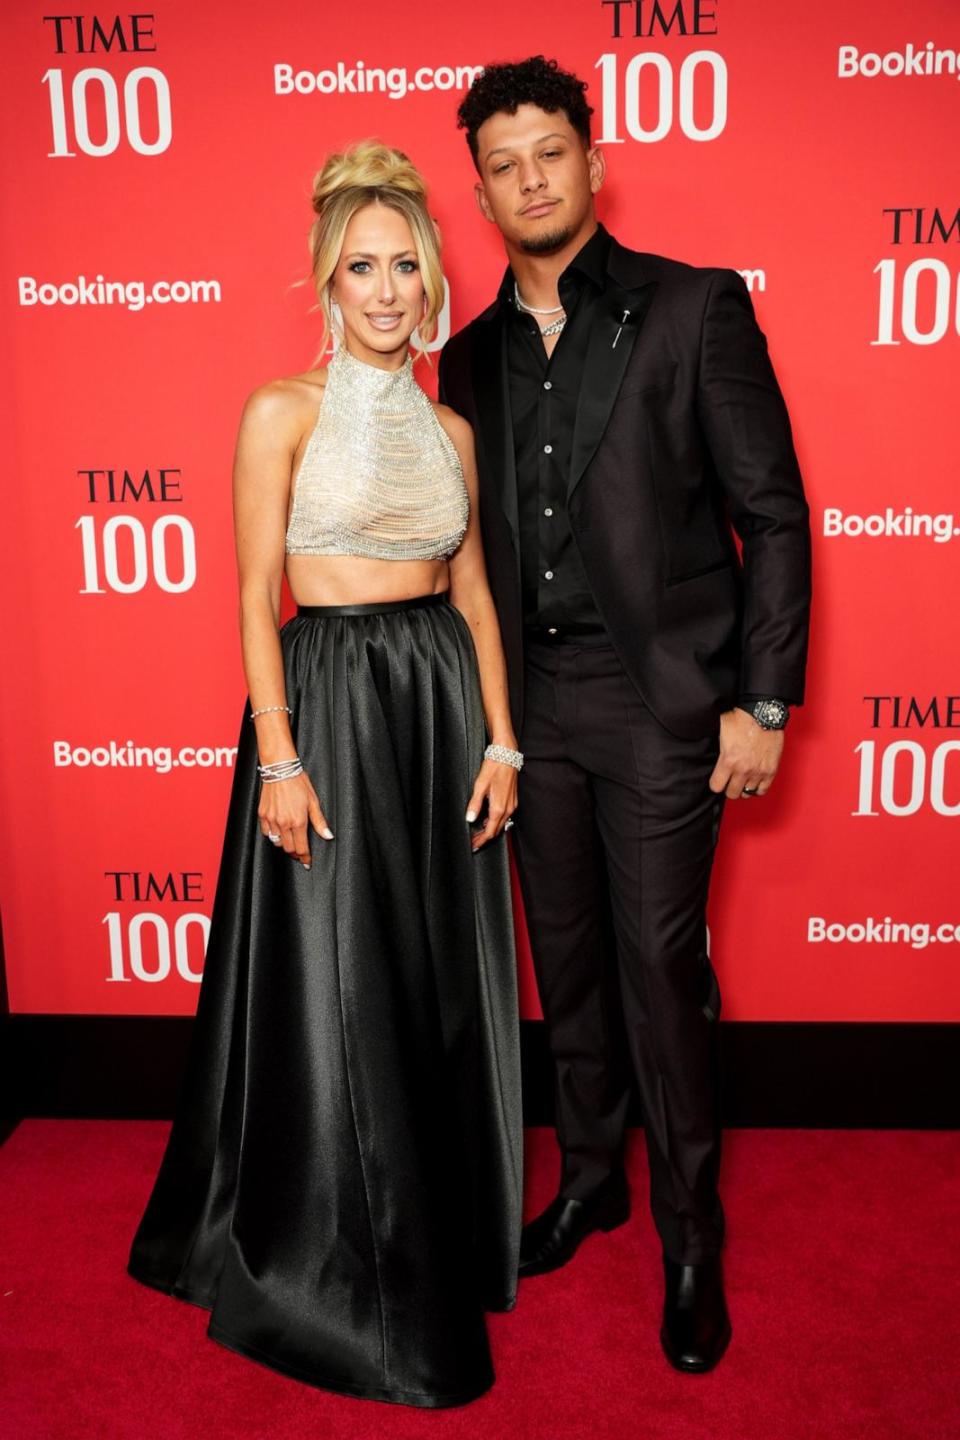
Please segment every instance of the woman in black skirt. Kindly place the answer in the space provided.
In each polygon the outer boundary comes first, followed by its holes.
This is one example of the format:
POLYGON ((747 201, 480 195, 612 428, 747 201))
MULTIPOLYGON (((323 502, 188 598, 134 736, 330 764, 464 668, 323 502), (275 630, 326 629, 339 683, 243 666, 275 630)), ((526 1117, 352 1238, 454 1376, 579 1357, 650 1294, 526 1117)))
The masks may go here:
POLYGON ((358 1396, 431 1407, 465 1403, 494 1381, 483 1311, 514 1306, 521 1205, 521 1126, 514 945, 505 836, 522 763, 510 721, 501 641, 482 560, 471 428, 446 407, 433 404, 413 378, 412 331, 429 341, 443 301, 443 278, 422 179, 402 154, 371 142, 330 158, 314 181, 313 279, 338 346, 327 368, 267 384, 249 397, 239 430, 234 486, 242 648, 248 688, 190 1059, 174 1127, 130 1256, 129 1272, 143 1282, 212 1310, 208 1334, 231 1348, 309 1383, 358 1396), (298 612, 278 626, 284 568, 298 612))

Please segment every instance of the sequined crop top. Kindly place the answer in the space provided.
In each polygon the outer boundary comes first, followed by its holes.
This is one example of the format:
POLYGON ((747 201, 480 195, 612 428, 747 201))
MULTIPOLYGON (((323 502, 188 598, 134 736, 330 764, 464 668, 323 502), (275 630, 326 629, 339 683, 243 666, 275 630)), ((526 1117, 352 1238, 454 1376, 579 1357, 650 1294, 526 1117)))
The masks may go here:
POLYGON ((459 547, 466 530, 469 514, 469 499, 457 450, 439 422, 430 401, 413 376, 413 360, 409 354, 400 370, 389 371, 357 359, 341 344, 330 361, 319 413, 293 484, 293 499, 284 544, 287 554, 356 555, 387 559, 447 559, 459 547))

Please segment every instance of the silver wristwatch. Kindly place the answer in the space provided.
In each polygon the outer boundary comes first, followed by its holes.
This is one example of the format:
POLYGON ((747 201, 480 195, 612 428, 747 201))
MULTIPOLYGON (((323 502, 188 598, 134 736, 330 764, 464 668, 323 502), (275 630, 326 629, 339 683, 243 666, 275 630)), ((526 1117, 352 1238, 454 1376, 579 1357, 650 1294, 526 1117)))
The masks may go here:
POLYGON ((790 711, 787 703, 777 698, 765 698, 758 699, 752 706, 742 706, 754 719, 759 726, 766 730, 781 730, 785 728, 790 716, 790 711))

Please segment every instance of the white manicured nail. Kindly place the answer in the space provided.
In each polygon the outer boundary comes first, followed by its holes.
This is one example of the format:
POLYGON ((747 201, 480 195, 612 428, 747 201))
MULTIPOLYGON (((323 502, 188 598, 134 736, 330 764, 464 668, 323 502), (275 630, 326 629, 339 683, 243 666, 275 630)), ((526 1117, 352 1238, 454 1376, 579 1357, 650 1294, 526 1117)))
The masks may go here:
POLYGON ((472 810, 468 810, 466 813, 466 821, 469 823, 473 823, 476 819, 476 813, 472 810))
POLYGON ((328 840, 332 840, 334 837, 332 832, 329 827, 325 827, 321 832, 323 837, 328 840))

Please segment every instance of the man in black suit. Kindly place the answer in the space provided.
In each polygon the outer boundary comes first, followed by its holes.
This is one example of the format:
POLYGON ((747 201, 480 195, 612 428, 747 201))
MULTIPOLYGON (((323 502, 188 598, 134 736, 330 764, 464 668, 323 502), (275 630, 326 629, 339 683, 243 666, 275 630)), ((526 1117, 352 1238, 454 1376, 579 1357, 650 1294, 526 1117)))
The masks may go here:
POLYGON ((723 1355, 731 1333, 719 1262, 725 1221, 718 1192, 720 1142, 717 1084, 718 983, 708 955, 705 912, 710 873, 725 798, 765 795, 779 767, 789 706, 803 700, 810 592, 810 524, 787 413, 743 279, 732 269, 701 269, 624 247, 595 220, 594 199, 604 180, 604 152, 592 146, 585 84, 542 57, 486 69, 459 107, 476 168, 479 208, 502 233, 509 264, 495 302, 446 345, 440 363, 441 399, 471 421, 477 440, 485 553, 506 653, 515 726, 526 758, 514 833, 515 851, 556 1077, 556 1120, 562 1158, 559 1194, 522 1233, 521 1275, 543 1273, 567 1262, 589 1232, 614 1229, 630 1215, 622 1160, 631 1071, 643 1105, 654 1220, 662 1242, 665 1286, 661 1342, 672 1365, 687 1372, 710 1369, 723 1355))

